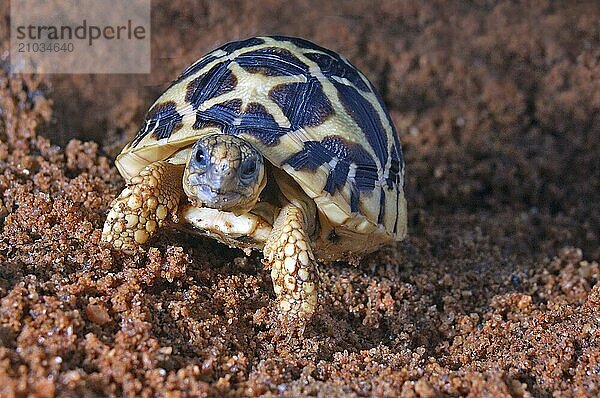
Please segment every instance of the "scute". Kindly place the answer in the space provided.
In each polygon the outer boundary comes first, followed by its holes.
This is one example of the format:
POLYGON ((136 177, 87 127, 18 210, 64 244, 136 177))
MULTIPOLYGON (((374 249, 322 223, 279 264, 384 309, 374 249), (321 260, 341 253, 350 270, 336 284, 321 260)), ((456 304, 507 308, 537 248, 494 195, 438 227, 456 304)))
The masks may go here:
POLYGON ((399 239, 406 234, 406 215, 403 188, 404 165, 400 143, 390 117, 370 82, 344 58, 333 52, 303 39, 274 36, 255 38, 229 43, 213 51, 186 69, 171 85, 150 110, 140 131, 119 157, 117 163, 124 176, 129 176, 152 161, 169 159, 179 150, 193 144, 201 136, 217 131, 243 137, 253 144, 272 164, 286 170, 314 201, 333 227, 347 235, 372 233, 399 239))
POLYGON ((297 130, 306 127, 311 127, 320 125, 329 117, 333 116, 335 112, 330 100, 323 92, 322 84, 316 78, 312 77, 305 83, 296 83, 282 84, 275 87, 269 93, 270 99, 281 108, 283 112, 290 122, 290 129, 297 130))

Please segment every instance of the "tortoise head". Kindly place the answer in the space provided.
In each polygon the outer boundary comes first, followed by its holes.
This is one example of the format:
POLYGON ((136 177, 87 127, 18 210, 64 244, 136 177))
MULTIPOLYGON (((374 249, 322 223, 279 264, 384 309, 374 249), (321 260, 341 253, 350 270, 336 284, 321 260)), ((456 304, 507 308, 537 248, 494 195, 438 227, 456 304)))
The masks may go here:
POLYGON ((266 176, 263 156, 252 146, 241 138, 225 134, 213 134, 200 138, 193 146, 186 165, 183 180, 184 191, 190 200, 197 206, 208 207, 242 214, 252 209, 258 200, 259 195, 266 183, 266 176))

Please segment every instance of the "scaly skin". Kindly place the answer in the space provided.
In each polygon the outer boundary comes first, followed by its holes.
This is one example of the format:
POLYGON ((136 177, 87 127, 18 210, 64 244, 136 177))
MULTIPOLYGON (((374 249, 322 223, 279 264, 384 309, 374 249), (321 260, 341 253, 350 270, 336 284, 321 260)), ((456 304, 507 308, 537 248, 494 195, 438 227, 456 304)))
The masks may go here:
POLYGON ((316 261, 311 248, 303 211, 301 208, 289 203, 283 207, 274 223, 273 229, 264 249, 265 264, 271 267, 271 275, 274 289, 278 302, 279 317, 284 326, 288 326, 302 330, 315 311, 317 304, 318 277, 316 261))
POLYGON ((167 220, 176 217, 179 200, 183 193, 181 184, 184 165, 176 165, 163 161, 157 161, 145 167, 138 176, 132 178, 125 189, 121 193, 111 204, 111 209, 108 214, 102 233, 102 241, 112 244, 115 248, 130 253, 134 252, 141 244, 146 243, 167 220))
POLYGON ((258 152, 247 143, 237 137, 224 134, 213 134, 202 138, 193 146, 184 171, 183 188, 185 193, 192 203, 200 207, 209 207, 233 212, 239 215, 249 211, 255 206, 260 194, 266 183, 266 177, 262 157, 258 152), (254 157, 258 173, 255 181, 243 183, 240 178, 240 171, 244 161, 254 157), (206 165, 198 165, 194 154, 202 147, 206 149, 206 165), (219 194, 197 191, 199 186, 210 187, 214 190, 220 190, 219 194))

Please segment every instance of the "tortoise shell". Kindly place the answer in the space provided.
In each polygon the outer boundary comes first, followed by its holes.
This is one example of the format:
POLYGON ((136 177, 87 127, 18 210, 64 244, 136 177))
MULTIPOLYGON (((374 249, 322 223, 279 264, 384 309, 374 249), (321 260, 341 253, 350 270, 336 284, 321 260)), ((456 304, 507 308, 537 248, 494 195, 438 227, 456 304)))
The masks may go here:
POLYGON ((256 147, 270 163, 288 173, 317 205, 321 221, 331 225, 322 232, 331 240, 340 234, 378 234, 380 241, 402 239, 406 233, 406 204, 403 191, 404 162, 400 143, 392 121, 381 99, 365 76, 342 56, 303 39, 277 36, 251 38, 226 44, 201 58, 185 70, 158 99, 148 112, 142 128, 117 159, 117 166, 124 177, 131 178, 152 161, 170 159, 183 149, 192 145, 199 137, 217 131, 242 137, 256 147))

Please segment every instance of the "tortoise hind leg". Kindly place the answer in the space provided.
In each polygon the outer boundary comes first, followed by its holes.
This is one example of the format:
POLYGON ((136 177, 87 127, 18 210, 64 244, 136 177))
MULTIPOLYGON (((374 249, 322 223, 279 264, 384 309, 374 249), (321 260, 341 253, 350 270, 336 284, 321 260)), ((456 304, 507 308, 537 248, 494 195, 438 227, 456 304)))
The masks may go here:
POLYGON ((116 249, 120 249, 126 252, 132 252, 154 235, 167 219, 175 217, 179 200, 183 193, 182 186, 183 165, 176 165, 163 161, 157 161, 145 167, 137 176, 132 178, 125 189, 121 193, 111 204, 111 209, 108 214, 102 233, 102 241, 112 244, 116 249))
POLYGON ((316 262, 312 251, 308 234, 309 230, 303 209, 289 202, 281 210, 274 223, 272 231, 264 249, 265 263, 270 266, 274 290, 277 296, 279 317, 284 326, 296 328, 302 330, 315 311, 317 304, 317 290, 318 278, 316 262))

